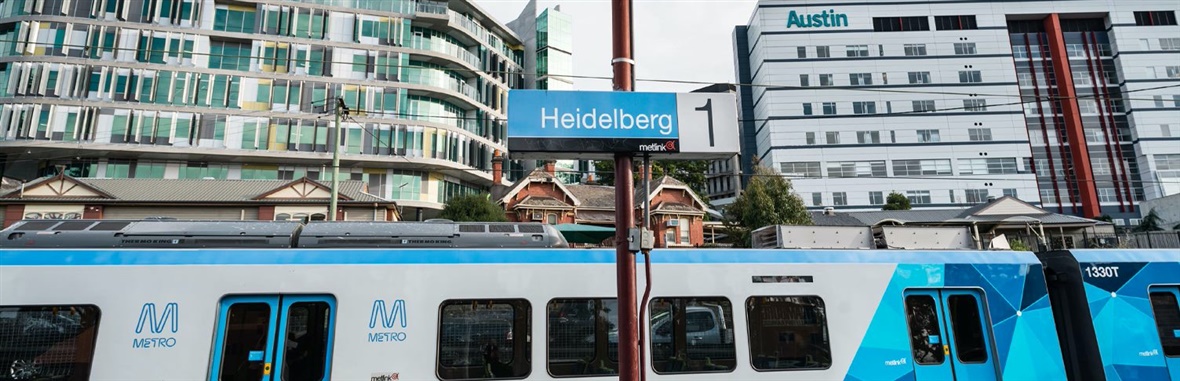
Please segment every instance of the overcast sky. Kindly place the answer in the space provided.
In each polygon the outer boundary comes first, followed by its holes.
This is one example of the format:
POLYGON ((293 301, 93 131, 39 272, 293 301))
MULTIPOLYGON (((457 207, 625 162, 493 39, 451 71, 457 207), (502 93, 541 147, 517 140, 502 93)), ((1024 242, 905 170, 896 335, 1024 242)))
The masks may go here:
MULTIPOLYGON (((745 24, 754 10, 756 0, 634 0, 635 52, 637 79, 668 79, 728 83, 735 82, 732 33, 735 26, 745 24)), ((563 12, 572 16, 574 24, 574 75, 608 77, 613 74, 610 65, 612 49, 611 38, 611 12, 609 0, 538 0, 538 10, 560 4, 563 12)), ((503 24, 514 20, 520 13, 527 1, 523 0, 473 0, 503 24)), ((639 81, 636 85, 636 91, 686 92, 705 86, 694 84, 672 84, 639 81)), ((611 90, 611 81, 576 78, 575 89, 586 90, 611 90)))

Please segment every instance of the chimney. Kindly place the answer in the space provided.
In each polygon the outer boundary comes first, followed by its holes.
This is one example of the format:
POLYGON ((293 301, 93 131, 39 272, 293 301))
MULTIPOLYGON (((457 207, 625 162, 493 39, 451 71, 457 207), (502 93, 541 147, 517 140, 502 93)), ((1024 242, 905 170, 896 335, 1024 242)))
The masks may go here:
POLYGON ((587 174, 586 179, 583 184, 590 185, 596 185, 595 179, 593 174, 591 173, 592 174, 587 174))
POLYGON ((492 160, 492 166, 493 184, 498 185, 502 184, 503 176, 503 158, 501 153, 498 149, 494 151, 494 156, 492 160))
POLYGON ((555 162, 553 161, 546 161, 544 165, 544 171, 548 174, 552 176, 555 176, 556 169, 555 168, 555 162))
POLYGON ((644 165, 641 164, 637 166, 637 172, 639 179, 639 181, 647 180, 651 181, 651 173, 649 173, 647 169, 644 165))

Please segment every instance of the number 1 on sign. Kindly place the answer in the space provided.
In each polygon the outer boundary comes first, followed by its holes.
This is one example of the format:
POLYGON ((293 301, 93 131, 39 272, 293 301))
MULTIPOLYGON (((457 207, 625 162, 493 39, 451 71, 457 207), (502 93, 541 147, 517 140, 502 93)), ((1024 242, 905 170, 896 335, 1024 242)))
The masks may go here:
POLYGON ((711 99, 708 99, 705 105, 697 108, 694 110, 701 111, 707 111, 709 143, 710 148, 715 146, 714 137, 714 131, 713 112, 711 104, 711 99))

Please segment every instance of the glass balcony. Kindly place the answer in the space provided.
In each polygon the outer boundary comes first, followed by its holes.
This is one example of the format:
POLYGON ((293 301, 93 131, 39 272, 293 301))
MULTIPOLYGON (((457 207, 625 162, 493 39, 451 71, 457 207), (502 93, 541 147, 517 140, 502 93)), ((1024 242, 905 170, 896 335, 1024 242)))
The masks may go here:
POLYGON ((446 54, 458 58, 463 61, 476 68, 482 68, 480 59, 473 53, 459 46, 447 41, 440 39, 428 38, 416 35, 410 38, 409 47, 413 49, 432 51, 446 54))

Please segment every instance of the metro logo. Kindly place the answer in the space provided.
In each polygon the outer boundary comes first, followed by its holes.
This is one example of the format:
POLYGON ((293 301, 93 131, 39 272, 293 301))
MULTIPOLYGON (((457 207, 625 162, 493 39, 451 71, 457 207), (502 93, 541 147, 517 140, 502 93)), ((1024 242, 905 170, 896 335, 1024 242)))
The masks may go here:
POLYGON ((400 328, 407 328, 405 300, 398 299, 393 301, 391 309, 386 310, 386 304, 385 300, 375 300, 372 307, 371 318, 369 324, 369 329, 375 329, 379 321, 384 329, 393 329, 395 325, 400 319, 400 328))
POLYGON ((172 333, 177 333, 179 328, 178 323, 178 303, 173 302, 166 304, 161 313, 157 314, 156 303, 146 303, 142 306, 135 332, 137 334, 143 333, 144 327, 147 326, 152 334, 163 334, 167 325, 172 333))

